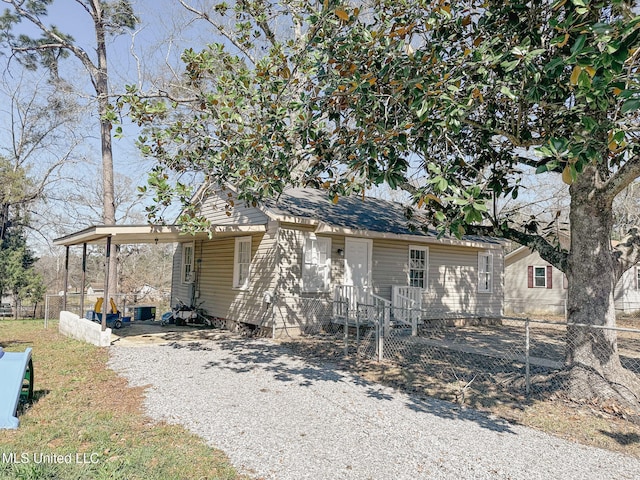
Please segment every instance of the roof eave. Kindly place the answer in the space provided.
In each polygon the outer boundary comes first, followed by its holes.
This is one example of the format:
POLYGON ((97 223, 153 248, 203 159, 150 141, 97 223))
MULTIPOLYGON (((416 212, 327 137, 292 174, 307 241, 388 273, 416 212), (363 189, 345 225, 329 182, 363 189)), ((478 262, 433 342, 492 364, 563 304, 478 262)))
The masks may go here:
POLYGON ((191 235, 182 231, 181 227, 177 225, 99 225, 90 227, 54 240, 53 244, 57 246, 70 246, 86 244, 101 244, 106 243, 106 238, 111 237, 113 244, 170 243, 183 242, 198 239, 206 239, 210 234, 214 237, 219 237, 231 235, 258 233, 266 232, 266 225, 212 226, 210 232, 200 232, 191 235))
POLYGON ((447 245, 484 249, 491 248, 500 248, 503 246, 499 243, 493 243, 445 238, 432 237, 423 235, 399 234, 395 233, 356 229, 335 226, 320 222, 314 233, 323 234, 332 234, 377 239, 399 240, 420 243, 424 243, 438 245, 447 245))

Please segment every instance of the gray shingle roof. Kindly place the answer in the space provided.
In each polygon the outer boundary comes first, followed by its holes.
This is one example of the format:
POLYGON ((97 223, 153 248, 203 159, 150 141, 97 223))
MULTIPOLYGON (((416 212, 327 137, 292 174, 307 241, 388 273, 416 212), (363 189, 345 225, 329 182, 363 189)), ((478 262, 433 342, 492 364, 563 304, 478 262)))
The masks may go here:
MULTIPOLYGON (((416 228, 411 228, 411 223, 406 217, 406 207, 400 203, 376 198, 356 196, 342 197, 334 204, 329 197, 326 191, 310 188, 287 189, 277 200, 270 200, 266 202, 266 207, 272 212, 277 215, 291 216, 316 219, 330 226, 402 235, 415 235, 436 238, 437 234, 435 229, 429 228, 427 232, 418 229, 418 222, 412 222, 416 228)), ((499 243, 495 238, 476 236, 464 236, 463 240, 491 243, 499 243)))

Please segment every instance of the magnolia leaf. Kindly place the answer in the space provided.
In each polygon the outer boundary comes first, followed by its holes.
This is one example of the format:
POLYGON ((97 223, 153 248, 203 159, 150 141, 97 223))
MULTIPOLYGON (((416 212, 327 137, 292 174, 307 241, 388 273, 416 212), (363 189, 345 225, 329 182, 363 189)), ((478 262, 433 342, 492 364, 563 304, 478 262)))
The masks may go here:
POLYGON ((512 100, 516 100, 517 97, 516 97, 510 89, 506 86, 502 86, 500 90, 501 92, 502 93, 512 100))
POLYGON ((426 198, 430 200, 437 202, 435 203, 441 204, 441 201, 436 195, 429 193, 430 194, 426 194, 425 197, 426 198))
POLYGON ((557 47, 560 48, 564 47, 567 44, 570 37, 569 33, 565 33, 564 38, 561 42, 557 44, 557 47))
POLYGON ((640 98, 632 98, 627 100, 623 103, 623 104, 620 110, 621 113, 624 114, 636 110, 640 107, 640 98))
POLYGON ((574 177, 571 166, 569 165, 568 165, 563 169, 562 174, 562 179, 565 184, 570 185, 574 182, 574 177))
POLYGON ((577 85, 579 77, 582 72, 582 68, 580 66, 576 65, 573 70, 571 75, 570 80, 571 85, 577 85))
POLYGON ((338 16, 341 20, 346 21, 350 20, 349 19, 349 15, 345 10, 341 9, 336 9, 335 12, 336 16, 338 16))

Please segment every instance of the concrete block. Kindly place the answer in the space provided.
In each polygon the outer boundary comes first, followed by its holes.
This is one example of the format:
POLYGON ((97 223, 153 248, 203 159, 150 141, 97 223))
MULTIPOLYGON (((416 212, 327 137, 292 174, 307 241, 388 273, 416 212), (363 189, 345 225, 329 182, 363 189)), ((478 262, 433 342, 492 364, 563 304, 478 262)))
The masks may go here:
POLYGON ((109 327, 103 332, 100 324, 80 317, 72 312, 62 311, 60 315, 59 330, 63 335, 101 347, 111 346, 111 330, 109 327))

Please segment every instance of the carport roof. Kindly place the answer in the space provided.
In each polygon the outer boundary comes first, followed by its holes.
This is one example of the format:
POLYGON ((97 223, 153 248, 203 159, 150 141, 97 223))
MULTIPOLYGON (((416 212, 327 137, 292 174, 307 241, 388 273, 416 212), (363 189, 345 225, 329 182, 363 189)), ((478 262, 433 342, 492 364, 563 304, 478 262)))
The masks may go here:
MULTIPOLYGON (((180 225, 96 225, 53 240, 54 245, 61 246, 70 246, 86 244, 101 244, 106 243, 106 238, 111 237, 114 244, 167 243, 182 242, 194 239, 203 239, 208 237, 208 233, 204 232, 193 235, 182 232, 180 225)), ((235 225, 231 226, 215 226, 209 231, 214 237, 231 236, 243 233, 266 232, 266 225, 235 225)))

